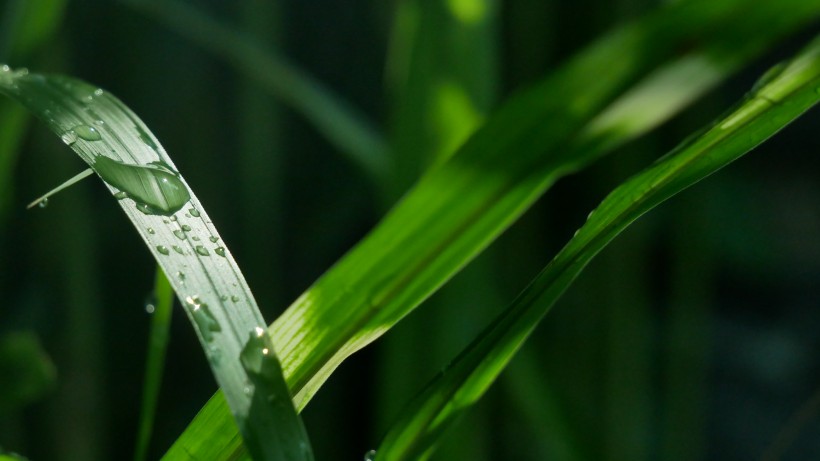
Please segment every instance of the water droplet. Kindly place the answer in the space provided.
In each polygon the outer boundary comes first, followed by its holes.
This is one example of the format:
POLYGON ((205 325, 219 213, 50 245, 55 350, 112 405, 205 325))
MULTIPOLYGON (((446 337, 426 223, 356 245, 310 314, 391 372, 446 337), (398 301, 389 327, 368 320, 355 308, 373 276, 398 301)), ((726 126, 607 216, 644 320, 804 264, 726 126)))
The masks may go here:
POLYGON ((273 384, 279 379, 279 374, 281 370, 279 363, 274 353, 273 344, 272 340, 268 332, 262 327, 256 327, 249 335, 249 339, 243 348, 240 354, 240 362, 248 374, 256 388, 264 392, 265 394, 274 393, 273 384))
POLYGON ((590 211, 587 217, 587 220, 591 219, 592 215, 593 216, 595 212, 594 208, 592 211, 590 211))
POLYGON ((105 92, 101 89, 99 88, 95 90, 94 93, 95 96, 102 96, 104 93, 105 92))
POLYGON ((169 216, 183 207, 190 199, 189 192, 176 173, 157 163, 147 166, 129 165, 104 156, 98 156, 92 165, 93 169, 109 184, 126 193, 128 197, 135 201, 138 209, 144 213, 169 216))
POLYGON ((194 217, 199 217, 201 216, 199 211, 198 210, 194 208, 190 208, 189 211, 190 215, 194 217))
POLYGON ((49 200, 48 198, 44 198, 38 203, 38 207, 40 208, 44 208, 48 206, 49 200))
POLYGON ((223 295, 220 296, 220 298, 222 301, 226 301, 230 298, 228 296, 223 294, 223 295))
POLYGON ((155 234, 155 230, 153 228, 149 227, 148 229, 147 227, 147 232, 152 235, 155 234))
POLYGON ((9 72, 11 69, 8 65, 4 64, 0 66, 0 72, 9 72))
POLYGON ((175 274, 179 280, 180 282, 184 284, 184 283, 186 276, 183 272, 179 271, 175 274))
POLYGON ((172 249, 177 253, 181 255, 184 255, 184 251, 183 250, 180 246, 176 245, 172 245, 172 249))
POLYGON ((61 135, 61 139, 65 144, 69 146, 75 143, 77 139, 77 135, 72 131, 69 131, 61 135))
POLYGON ((194 241, 200 241, 200 238, 197 236, 193 236, 192 239, 194 241))
POLYGON ((213 243, 216 243, 219 239, 218 237, 212 236, 208 239, 213 243))
POLYGON ((580 232, 581 228, 580 228, 576 230, 573 235, 573 238, 577 237, 580 232))
POLYGON ((205 248, 201 245, 197 245, 195 248, 195 250, 199 255, 204 256, 209 256, 210 254, 210 252, 205 248))
POLYGON ((369 450, 364 456, 364 461, 375 461, 377 452, 375 451, 377 450, 369 450))
POLYGON ((128 194, 124 192, 120 191, 118 192, 117 192, 113 195, 115 199, 120 200, 124 199, 128 197, 128 194))
POLYGON ((197 295, 186 297, 186 302, 188 305, 193 318, 203 338, 207 342, 213 341, 213 333, 222 331, 220 326, 206 304, 200 301, 197 295))
POLYGON ((244 386, 243 389, 243 393, 246 395, 250 395, 252 391, 251 387, 249 386, 244 386))
POLYGON ((239 296, 235 295, 232 295, 231 297, 231 301, 235 303, 239 301, 240 300, 239 296))
POLYGON ((169 255, 170 251, 169 250, 166 246, 160 245, 156 247, 156 248, 158 252, 164 255, 169 255))
POLYGON ((191 227, 188 225, 182 225, 181 228, 183 231, 187 232, 191 231, 191 227))
POLYGON ((144 309, 147 314, 153 314, 155 311, 155 305, 149 303, 147 304, 146 304, 144 309))
POLYGON ((207 354, 210 360, 214 363, 219 363, 222 353, 221 355, 221 350, 215 346, 212 345, 208 347, 208 349, 207 354))
POLYGON ((106 123, 102 120, 96 120, 94 123, 99 126, 102 126, 106 123))
POLYGON ((183 240, 185 239, 185 235, 183 231, 178 229, 176 230, 174 230, 173 233, 175 236, 181 240, 183 240))
POLYGON ((101 139, 101 135, 99 131, 95 128, 91 126, 85 125, 76 125, 72 130, 78 137, 84 140, 89 141, 97 141, 101 139))
POLYGON ((226 253, 225 248, 221 247, 217 247, 214 251, 217 255, 224 257, 226 256, 226 253))
POLYGON ((176 222, 178 218, 175 215, 170 217, 170 221, 175 222, 176 222))

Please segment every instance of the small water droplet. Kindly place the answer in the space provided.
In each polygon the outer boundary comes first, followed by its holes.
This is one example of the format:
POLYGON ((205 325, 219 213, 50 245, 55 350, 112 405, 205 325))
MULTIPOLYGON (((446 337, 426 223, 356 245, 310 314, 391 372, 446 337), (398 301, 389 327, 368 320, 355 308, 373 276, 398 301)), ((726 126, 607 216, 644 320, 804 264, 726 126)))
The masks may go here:
POLYGON ((576 230, 573 235, 573 238, 577 237, 580 232, 581 229, 580 228, 576 230))
POLYGON ((102 96, 104 93, 105 92, 101 89, 99 88, 95 90, 94 93, 95 96, 102 96))
POLYGON ((184 255, 184 251, 180 246, 176 245, 172 245, 172 249, 177 253, 181 255, 184 255))
POLYGON ((377 452, 375 451, 377 450, 369 450, 364 456, 364 461, 375 461, 377 452))
POLYGON ((228 296, 223 294, 223 295, 220 296, 220 298, 222 301, 226 301, 230 298, 228 296))
POLYGON ((194 241, 200 241, 200 238, 197 236, 193 236, 192 239, 194 241))
POLYGON ((148 229, 147 227, 147 232, 150 234, 155 234, 155 230, 153 228, 149 227, 148 229))
POLYGON ((99 126, 102 126, 106 123, 102 120, 96 120, 94 123, 99 126))
POLYGON ((182 225, 181 228, 183 231, 187 232, 191 231, 191 227, 188 225, 182 225))
POLYGON ((183 272, 179 271, 175 274, 179 281, 184 284, 184 283, 186 276, 183 272))
POLYGON ((244 386, 243 391, 244 394, 246 395, 250 395, 252 390, 250 386, 244 386))
POLYGON ((177 221, 177 217, 175 215, 170 217, 170 221, 175 222, 177 221))
POLYGON ((218 237, 212 236, 208 239, 213 243, 216 243, 219 239, 218 237))
POLYGON ((156 247, 156 248, 158 252, 164 255, 169 255, 170 251, 169 250, 166 246, 160 245, 156 247))
POLYGON ((194 208, 190 208, 189 211, 190 215, 194 217, 199 217, 201 216, 199 211, 198 210, 194 208))
POLYGON ((87 141, 97 141, 101 139, 101 135, 99 131, 95 128, 91 126, 85 125, 76 125, 72 131, 80 138, 87 141))
POLYGON ((61 139, 66 145, 70 146, 75 143, 77 139, 77 135, 72 131, 69 131, 61 135, 61 139))
POLYGON ((44 198, 38 203, 38 207, 40 208, 44 208, 48 206, 49 200, 48 198, 44 198))
POLYGON ((4 64, 0 66, 0 72, 9 72, 11 69, 8 65, 4 64))
POLYGON ((185 240, 185 235, 183 231, 178 229, 176 230, 174 230, 173 233, 177 238, 181 240, 185 240))
POLYGON ((593 216, 595 212, 594 208, 592 211, 590 211, 587 217, 587 220, 591 219, 592 215, 593 216))
POLYGON ((217 255, 224 257, 226 256, 226 253, 225 248, 221 247, 217 247, 214 251, 217 255))
POLYGON ((240 300, 239 296, 235 295, 232 295, 231 297, 231 301, 235 303, 239 301, 240 300))
POLYGON ((221 355, 221 350, 215 346, 212 345, 208 347, 208 351, 207 354, 209 359, 214 363, 219 363, 222 353, 221 355))
POLYGON ((210 254, 210 252, 205 248, 201 245, 197 245, 195 248, 195 250, 199 255, 204 256, 209 256, 210 254))
POLYGON ((128 197, 127 193, 123 192, 124 191, 121 191, 117 192, 113 195, 115 199, 120 200, 124 199, 128 197))

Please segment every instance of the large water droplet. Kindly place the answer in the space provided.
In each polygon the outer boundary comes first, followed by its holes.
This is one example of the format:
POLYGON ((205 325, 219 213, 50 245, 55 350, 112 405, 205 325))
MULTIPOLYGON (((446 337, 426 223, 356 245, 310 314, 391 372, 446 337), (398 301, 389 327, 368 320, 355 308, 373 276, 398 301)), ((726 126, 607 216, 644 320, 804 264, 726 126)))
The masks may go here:
POLYGON ((177 253, 181 255, 184 255, 184 251, 180 246, 176 245, 172 245, 172 249, 177 253))
POLYGON ((135 201, 138 209, 146 214, 171 215, 183 207, 190 199, 189 192, 176 173, 160 163, 153 163, 148 166, 129 165, 104 156, 97 156, 91 167, 109 184, 126 193, 128 197, 135 201))
POLYGON ((181 228, 184 232, 187 232, 191 231, 191 227, 188 225, 182 225, 181 228))
POLYGON ((164 255, 169 255, 170 251, 169 250, 166 246, 160 245, 156 247, 156 248, 158 252, 164 255))
POLYGON ((186 302, 188 305, 193 318, 203 338, 207 343, 213 340, 213 333, 221 332, 222 331, 220 326, 206 304, 201 302, 197 295, 186 297, 186 302))
POLYGON ((176 230, 174 230, 173 233, 175 236, 181 240, 185 240, 185 235, 183 231, 178 229, 176 230))
POLYGON ((209 256, 210 254, 210 252, 205 248, 201 245, 197 245, 195 248, 195 250, 199 255, 204 256, 209 256))
POLYGON ((76 125, 72 130, 78 137, 84 140, 89 141, 97 141, 101 139, 101 135, 99 131, 95 128, 91 126, 87 125, 76 125))
POLYGON ((272 388, 274 384, 280 377, 281 369, 274 352, 272 339, 266 329, 257 326, 254 331, 250 332, 249 339, 243 348, 240 354, 240 362, 248 374, 256 388, 266 394, 274 393, 272 388))
POLYGON ((225 248, 221 247, 217 247, 214 251, 217 255, 224 257, 226 256, 226 253, 225 248))
POLYGON ((147 231, 148 233, 152 235, 155 234, 155 230, 153 228, 149 227, 148 226, 147 231))
POLYGON ((219 239, 218 237, 212 236, 210 238, 209 236, 209 240, 213 243, 216 243, 219 239))
POLYGON ((194 217, 199 217, 201 216, 200 212, 196 209, 194 208, 190 208, 189 211, 190 215, 194 217))
POLYGON ((240 299, 240 297, 236 295, 232 295, 231 297, 231 301, 235 303, 239 301, 240 299))

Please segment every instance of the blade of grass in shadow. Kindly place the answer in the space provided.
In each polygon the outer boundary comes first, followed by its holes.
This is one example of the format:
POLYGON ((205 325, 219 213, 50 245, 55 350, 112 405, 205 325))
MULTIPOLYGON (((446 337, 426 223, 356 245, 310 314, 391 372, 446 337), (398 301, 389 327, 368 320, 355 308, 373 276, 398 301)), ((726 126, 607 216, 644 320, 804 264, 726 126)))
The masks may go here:
POLYGON ((355 164, 359 166, 377 185, 382 185, 390 168, 386 143, 369 121, 316 80, 284 58, 264 49, 255 42, 213 20, 197 9, 177 1, 131 0, 121 0, 130 6, 149 15, 231 65, 274 95, 291 108, 305 117, 322 134, 355 164))
POLYGON ((152 297, 147 303, 145 308, 147 313, 152 314, 152 319, 150 331, 141 409, 134 460, 141 461, 146 459, 153 429, 157 403, 162 381, 163 372, 171 322, 171 316, 173 304, 173 289, 159 266, 157 269, 152 297))
MULTIPOLYGON (((602 123, 598 117, 627 90, 657 89, 656 80, 668 82, 660 87, 680 101, 691 101, 786 33, 818 17, 820 1, 760 2, 695 0, 674 3, 637 22, 610 33, 539 84, 513 97, 446 162, 428 173, 360 244, 328 271, 270 327, 297 407, 303 408, 326 379, 345 358, 375 340, 445 282, 515 220, 558 178, 578 169, 672 115, 669 108, 660 104, 641 107, 634 105, 625 113, 648 112, 652 115, 640 118, 640 123, 602 123), (685 71, 690 78, 669 78, 670 73, 685 71), (743 10, 744 21, 737 21, 737 10, 743 10), (693 64, 703 72, 692 73, 693 64)), ((207 433, 226 435, 236 430, 228 418, 223 397, 213 399, 165 456, 184 459, 207 433)))
POLYGON ((771 136, 820 101, 820 36, 767 83, 752 93, 725 117, 699 136, 693 136, 649 168, 618 187, 590 214, 588 220, 550 263, 501 316, 486 330, 408 406, 408 410, 388 432, 377 452, 375 460, 386 461, 426 459, 449 426, 485 393, 538 323, 593 257, 630 224, 654 207, 737 159, 771 136))
POLYGON ((249 450, 259 460, 308 460, 312 457, 304 428, 292 404, 270 336, 263 327, 264 321, 242 274, 198 200, 177 171, 167 154, 142 121, 121 102, 107 92, 78 80, 63 76, 30 74, 26 71, 12 71, 5 65, 0 72, 0 92, 20 103, 41 120, 67 144, 103 179, 165 273, 183 304, 185 312, 196 331, 215 377, 226 396, 249 450))

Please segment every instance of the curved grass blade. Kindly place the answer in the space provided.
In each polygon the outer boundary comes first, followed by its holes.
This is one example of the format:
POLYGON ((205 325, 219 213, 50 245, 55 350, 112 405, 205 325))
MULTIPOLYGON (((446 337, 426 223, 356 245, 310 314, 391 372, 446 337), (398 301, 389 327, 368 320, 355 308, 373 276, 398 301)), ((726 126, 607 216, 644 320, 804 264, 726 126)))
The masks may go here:
MULTIPOLYGON (((704 92, 788 32, 819 17, 820 1, 790 0, 787 6, 777 0, 756 2, 691 0, 674 4, 604 37, 541 83, 511 99, 446 162, 427 174, 368 236, 303 294, 271 327, 284 370, 298 409, 303 408, 335 368, 347 357, 373 341, 411 311, 484 248, 531 205, 557 179, 584 166, 669 117, 674 111, 662 105, 629 105, 621 111, 627 115, 647 111, 654 117, 634 117, 634 122, 624 125, 598 118, 624 97, 636 97, 659 86, 652 81, 668 82, 661 87, 675 95, 677 108, 704 92), (743 8, 745 21, 737 21, 737 8, 743 8), (677 70, 689 78, 670 78, 677 70), (693 67, 701 67, 709 72, 692 72, 693 67)), ((235 431, 228 417, 224 398, 216 395, 166 455, 166 459, 187 459, 206 434, 223 437, 235 431)))
POLYGON ((407 407, 406 411, 388 432, 377 452, 376 461, 389 461, 427 459, 446 430, 484 394, 539 322, 593 257, 624 229, 646 212, 740 157, 771 136, 820 101, 820 36, 786 66, 781 68, 772 81, 752 93, 724 118, 713 125, 703 134, 686 141, 652 166, 615 189, 590 216, 585 224, 551 262, 500 317, 489 327, 407 407))
POLYGON ((142 121, 121 102, 107 92, 78 80, 62 76, 30 74, 3 67, 0 77, 0 92, 20 103, 39 118, 67 144, 104 180, 168 277, 197 333, 217 382, 222 389, 251 454, 259 460, 308 460, 312 458, 304 428, 293 406, 269 337, 263 331, 264 321, 242 274, 198 200, 176 170, 170 158, 142 121))
POLYGON ((161 269, 157 267, 152 297, 146 305, 146 310, 152 317, 146 363, 146 367, 138 432, 134 460, 141 461, 146 459, 151 438, 161 384, 170 329, 173 304, 173 289, 161 269))
POLYGON ((237 32, 216 22, 197 9, 176 1, 136 0, 123 0, 126 4, 153 17, 231 65, 299 113, 355 164, 361 168, 377 185, 381 185, 390 169, 390 161, 387 144, 375 127, 360 114, 312 77, 285 59, 266 50, 237 32))

